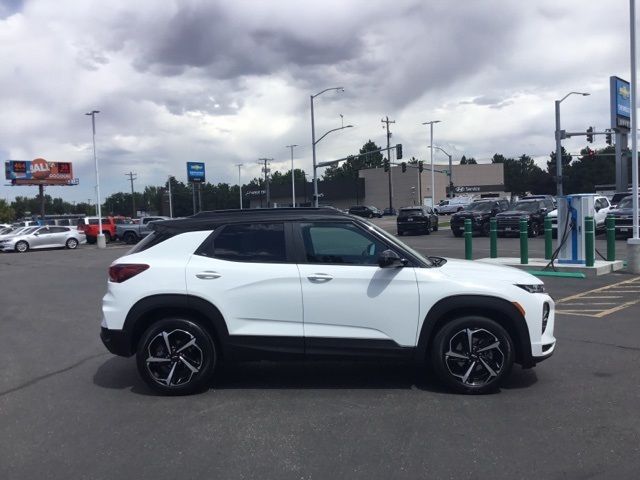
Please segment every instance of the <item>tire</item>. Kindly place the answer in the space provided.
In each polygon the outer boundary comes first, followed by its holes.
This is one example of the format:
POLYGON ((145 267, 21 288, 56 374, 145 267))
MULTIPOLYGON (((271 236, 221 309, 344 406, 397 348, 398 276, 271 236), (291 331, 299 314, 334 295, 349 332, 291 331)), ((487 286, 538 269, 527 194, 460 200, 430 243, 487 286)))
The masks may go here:
POLYGON ((427 227, 424 232, 426 235, 430 235, 431 234, 432 226, 431 228, 431 223, 430 221, 427 227))
POLYGON ((536 222, 532 222, 530 226, 528 231, 528 235, 530 238, 534 238, 538 236, 539 234, 539 227, 537 223, 536 222))
POLYGON ((401 230, 398 230, 397 235, 399 236, 403 236, 405 232, 401 230))
POLYGON ((455 237, 462 237, 463 233, 463 231, 459 230, 452 230, 453 233, 455 237))
POLYGON ((87 243, 90 244, 96 244, 97 242, 97 238, 95 237, 91 237, 87 236, 87 243))
POLYGON ((498 389, 503 379, 509 375, 514 359, 514 351, 513 342, 508 333, 496 322, 488 318, 479 316, 464 316, 447 323, 437 332, 431 345, 430 359, 432 368, 440 380, 453 391, 465 394, 482 394, 494 391, 498 389))
POLYGON ((132 232, 126 232, 123 237, 123 241, 128 244, 133 244, 137 243, 138 240, 136 234, 132 232))
POLYGON ((65 245, 67 249, 75 249, 78 247, 79 243, 77 239, 73 238, 69 238, 66 242, 65 245))
POLYGON ((490 223, 488 222, 486 222, 482 224, 481 229, 481 235, 484 236, 489 236, 490 234, 490 223))
POLYGON ((434 224, 432 231, 433 229, 433 232, 437 232, 439 228, 438 223, 436 220, 435 226, 434 224))
POLYGON ((112 241, 111 234, 108 232, 104 232, 103 230, 103 234, 105 237, 105 243, 110 243, 112 241))
POLYGON ((186 395, 202 391, 208 387, 217 363, 217 351, 214 340, 208 332, 198 324, 186 318, 166 318, 151 325, 142 336, 138 344, 136 355, 137 368, 140 375, 145 382, 152 390, 165 395, 186 395), (194 341, 191 346, 184 347, 194 341), (171 350, 167 349, 167 343, 171 350))
POLYGON ((16 243, 15 247, 15 251, 19 253, 24 253, 28 251, 29 250, 29 246, 27 242, 25 241, 20 241, 16 243))

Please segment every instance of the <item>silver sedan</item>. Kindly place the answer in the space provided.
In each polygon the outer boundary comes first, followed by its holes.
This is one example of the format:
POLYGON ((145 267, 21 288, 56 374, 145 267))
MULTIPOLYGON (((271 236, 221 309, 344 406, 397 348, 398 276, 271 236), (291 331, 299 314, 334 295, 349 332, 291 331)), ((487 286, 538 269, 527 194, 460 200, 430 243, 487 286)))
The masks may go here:
POLYGON ((74 228, 55 226, 45 226, 41 227, 32 227, 15 235, 0 239, 0 250, 5 251, 15 251, 23 253, 30 249, 51 248, 62 248, 75 249, 80 244, 86 243, 86 236, 81 232, 74 228))

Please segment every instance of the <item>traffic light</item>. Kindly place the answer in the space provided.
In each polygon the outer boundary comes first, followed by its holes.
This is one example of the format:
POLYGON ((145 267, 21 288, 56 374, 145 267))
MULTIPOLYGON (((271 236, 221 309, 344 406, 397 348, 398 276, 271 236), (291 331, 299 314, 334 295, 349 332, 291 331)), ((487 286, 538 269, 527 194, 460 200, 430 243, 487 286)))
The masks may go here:
POLYGON ((424 166, 423 161, 419 161, 418 164, 418 169, 421 174, 424 170, 424 166))
POLYGON ((407 168, 407 166, 406 162, 402 162, 401 165, 402 173, 405 173, 407 168))
POLYGON ((385 159, 383 163, 384 167, 384 172, 389 172, 389 160, 385 159))
POLYGON ((396 147, 396 159, 398 159, 398 160, 403 158, 402 144, 397 144, 396 147))
POLYGON ((589 143, 593 143, 594 138, 593 134, 594 128, 590 126, 587 130, 587 133, 586 138, 589 143))
POLYGON ((606 144, 608 145, 612 145, 612 135, 611 131, 608 131, 606 134, 606 144))

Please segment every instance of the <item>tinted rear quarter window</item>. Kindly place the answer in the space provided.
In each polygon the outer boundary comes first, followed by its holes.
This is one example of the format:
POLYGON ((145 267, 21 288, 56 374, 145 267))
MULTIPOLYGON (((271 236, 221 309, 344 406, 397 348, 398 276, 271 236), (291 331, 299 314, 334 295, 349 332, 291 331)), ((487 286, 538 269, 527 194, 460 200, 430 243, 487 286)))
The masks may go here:
POLYGON ((263 263, 271 263, 286 262, 284 223, 267 223, 263 224, 248 224, 226 225, 214 239, 212 256, 216 258, 229 261, 263 263))

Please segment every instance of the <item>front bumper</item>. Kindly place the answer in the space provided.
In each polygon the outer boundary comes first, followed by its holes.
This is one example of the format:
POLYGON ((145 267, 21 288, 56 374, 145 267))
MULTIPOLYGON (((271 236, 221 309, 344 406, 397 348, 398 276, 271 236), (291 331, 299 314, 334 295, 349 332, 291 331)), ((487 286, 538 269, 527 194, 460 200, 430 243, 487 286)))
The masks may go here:
POLYGON ((109 352, 116 355, 128 357, 133 354, 131 344, 130 338, 126 331, 122 330, 112 330, 105 327, 101 327, 100 337, 103 343, 109 352))

